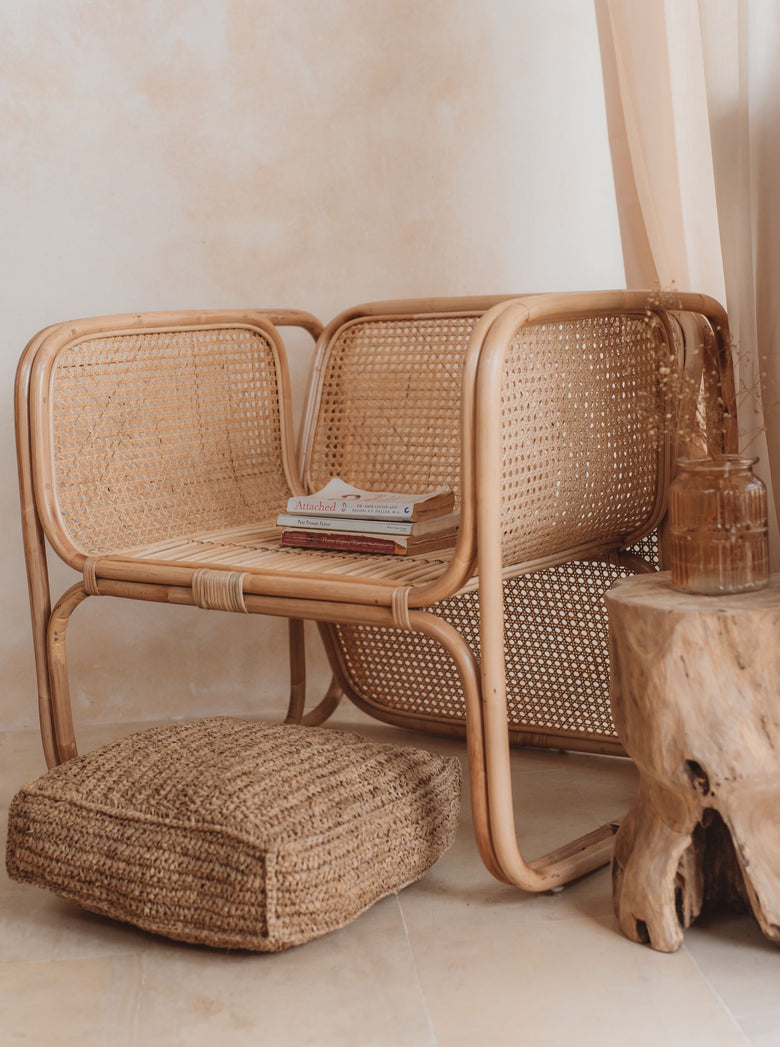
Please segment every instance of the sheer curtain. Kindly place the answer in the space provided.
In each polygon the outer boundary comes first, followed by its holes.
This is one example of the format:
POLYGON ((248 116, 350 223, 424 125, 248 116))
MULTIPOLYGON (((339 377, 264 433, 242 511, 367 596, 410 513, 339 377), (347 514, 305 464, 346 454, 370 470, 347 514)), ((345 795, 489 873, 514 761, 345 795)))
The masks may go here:
POLYGON ((702 291, 726 304, 736 351, 741 449, 760 458, 757 469, 770 490, 770 546, 773 570, 780 570, 780 541, 774 492, 780 491, 780 100, 780 3, 768 0, 595 0, 627 286, 702 291))

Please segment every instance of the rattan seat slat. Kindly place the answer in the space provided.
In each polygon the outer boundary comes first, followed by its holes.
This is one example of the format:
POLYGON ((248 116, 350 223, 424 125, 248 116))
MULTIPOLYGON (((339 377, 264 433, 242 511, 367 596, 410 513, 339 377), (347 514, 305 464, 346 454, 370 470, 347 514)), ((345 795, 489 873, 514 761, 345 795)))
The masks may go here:
POLYGON ((474 823, 479 851, 492 875, 530 890, 548 890, 608 861, 616 826, 611 823, 531 863, 518 850, 507 743, 621 754, 609 707, 607 626, 602 594, 621 576, 659 567, 658 526, 662 523, 675 451, 667 422, 675 413, 704 419, 711 450, 734 450, 734 394, 726 313, 713 299, 691 293, 604 292, 379 302, 348 309, 323 328, 311 314, 284 310, 182 312, 85 319, 48 327, 29 342, 16 373, 16 423, 25 553, 28 572, 42 737, 47 761, 52 766, 76 756, 65 650, 67 621, 84 599, 114 597, 281 616, 290 621, 290 722, 323 723, 344 694, 372 716, 398 726, 466 736, 474 823), (439 553, 386 556, 283 547, 275 520, 290 496, 318 490, 334 475, 365 490, 423 491, 447 484, 453 489, 461 521, 454 547, 439 553), (281 329, 301 326, 317 340, 297 451, 294 446, 288 369, 281 329), (335 678, 320 704, 306 711, 304 620, 317 621, 335 678), (52 609, 47 547, 81 576, 52 609), (673 405, 670 395, 682 387, 685 401, 673 405))
POLYGON ((278 569, 290 574, 333 574, 356 578, 365 577, 373 582, 380 580, 399 584, 426 583, 440 575, 452 553, 446 549, 434 554, 400 556, 376 555, 370 556, 281 546, 280 529, 272 524, 261 524, 254 528, 245 526, 187 536, 105 557, 114 564, 124 560, 162 566, 168 564, 230 569, 264 573, 278 569))

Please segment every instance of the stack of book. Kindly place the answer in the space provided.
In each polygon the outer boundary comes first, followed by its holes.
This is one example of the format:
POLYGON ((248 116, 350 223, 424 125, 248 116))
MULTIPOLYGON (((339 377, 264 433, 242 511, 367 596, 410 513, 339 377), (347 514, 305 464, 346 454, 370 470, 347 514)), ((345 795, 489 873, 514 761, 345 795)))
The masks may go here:
POLYGON ((320 491, 310 495, 289 498, 286 511, 278 516, 277 523, 282 529, 282 545, 370 553, 385 553, 399 555, 428 552, 454 545, 457 532, 459 514, 454 511, 454 495, 451 489, 444 487, 425 493, 412 495, 383 492, 367 492, 354 487, 335 477, 320 491))

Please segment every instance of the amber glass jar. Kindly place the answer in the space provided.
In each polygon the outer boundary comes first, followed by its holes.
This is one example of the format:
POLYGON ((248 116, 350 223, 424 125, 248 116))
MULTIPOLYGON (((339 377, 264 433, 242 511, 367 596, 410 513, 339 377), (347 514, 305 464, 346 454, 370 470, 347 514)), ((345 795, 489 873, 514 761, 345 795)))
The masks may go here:
POLYGON ((743 592, 763 588, 769 580, 766 486, 752 471, 757 459, 736 455, 727 455, 716 459, 680 459, 677 463, 678 472, 670 487, 669 500, 669 531, 672 586, 685 592, 712 595, 743 592))

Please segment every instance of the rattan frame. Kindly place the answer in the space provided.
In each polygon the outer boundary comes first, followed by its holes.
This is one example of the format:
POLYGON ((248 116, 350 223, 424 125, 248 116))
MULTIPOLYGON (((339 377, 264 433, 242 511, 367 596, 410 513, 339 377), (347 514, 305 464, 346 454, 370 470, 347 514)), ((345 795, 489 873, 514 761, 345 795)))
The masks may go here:
MULTIPOLYGON (((733 401, 727 321, 722 306, 703 295, 666 295, 620 291, 535 296, 416 300, 373 303, 344 312, 323 330, 311 314, 280 310, 164 313, 85 320, 46 328, 30 342, 19 365, 16 388, 17 435, 23 530, 30 593, 43 746, 50 767, 77 754, 68 689, 65 634, 72 611, 90 595, 112 596, 282 616, 290 621, 291 692, 288 720, 312 724, 322 722, 334 709, 343 690, 355 700, 334 637, 334 625, 364 625, 423 633, 448 652, 456 668, 465 699, 465 721, 475 833, 482 858, 494 877, 532 891, 549 890, 604 864, 610 857, 616 825, 608 824, 542 858, 526 862, 517 843, 510 776, 504 641, 504 580, 572 560, 606 557, 633 559, 624 550, 657 527, 663 517, 673 454, 669 438, 658 442, 653 500, 630 533, 597 535, 567 545, 550 538, 549 548, 535 548, 534 555, 507 564, 502 527, 502 416, 503 374, 512 345, 525 329, 611 315, 651 318, 670 347, 677 345, 675 327, 694 333, 710 352, 687 354, 685 368, 705 367, 695 360, 708 359, 714 400, 727 407, 723 444, 732 447, 735 436, 729 408, 733 401), (238 572, 197 552, 185 560, 150 546, 141 551, 116 549, 85 550, 74 542, 60 508, 52 450, 52 373, 61 352, 81 341, 110 333, 242 328, 256 333, 271 349, 277 373, 280 469, 291 493, 313 485, 313 454, 327 359, 338 333, 362 319, 403 318, 412 323, 463 316, 475 317, 460 377, 460 471, 461 527, 454 551, 431 566, 416 559, 362 557, 359 564, 334 565, 307 550, 300 560, 261 559, 238 572), (283 346, 277 327, 298 325, 318 339, 296 464, 291 433, 289 384, 283 346), (332 686, 316 708, 306 714, 302 621, 319 622, 334 671, 332 686), (468 590, 480 592, 480 659, 476 657, 457 629, 430 609, 439 601, 468 590), (52 608, 45 540, 63 560, 85 575, 52 608), (208 593, 196 576, 205 569, 216 593, 208 593)), ((384 719, 423 729, 437 726, 428 717, 383 715, 384 719)), ((567 747, 588 749, 587 738, 567 747)), ((171 521, 171 534, 183 531, 171 521)))

